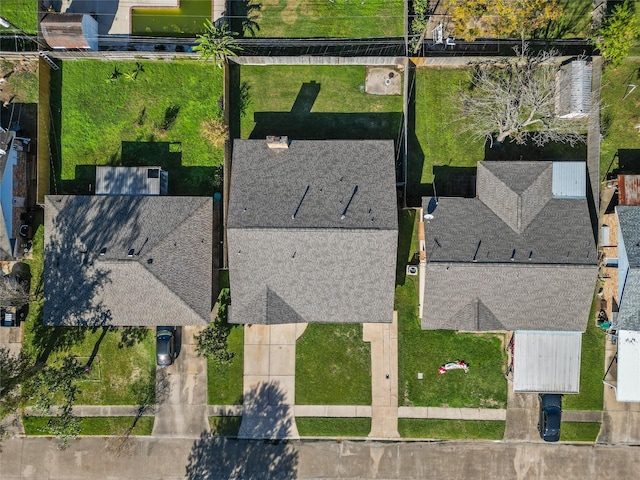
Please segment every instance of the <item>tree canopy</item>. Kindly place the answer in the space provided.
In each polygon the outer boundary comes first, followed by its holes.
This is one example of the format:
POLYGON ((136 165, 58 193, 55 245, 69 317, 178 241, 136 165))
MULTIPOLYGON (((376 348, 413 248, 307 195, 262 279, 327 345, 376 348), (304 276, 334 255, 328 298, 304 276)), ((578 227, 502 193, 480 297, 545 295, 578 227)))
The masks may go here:
POLYGON ((536 146, 542 146, 551 141, 574 144, 583 141, 583 137, 572 132, 569 124, 555 115, 555 80, 558 67, 554 60, 557 55, 556 51, 542 52, 535 55, 530 55, 526 43, 516 51, 517 55, 503 60, 487 62, 477 64, 471 80, 471 88, 464 88, 460 90, 461 114, 464 119, 465 130, 476 137, 486 138, 492 146, 494 141, 501 143, 508 139, 522 145, 530 139, 536 146))
POLYGON ((619 4, 614 7, 610 16, 605 19, 595 38, 592 41, 599 49, 605 61, 615 67, 620 64, 621 61, 628 56, 632 43, 640 34, 640 26, 635 14, 633 5, 628 0, 623 4, 619 4))

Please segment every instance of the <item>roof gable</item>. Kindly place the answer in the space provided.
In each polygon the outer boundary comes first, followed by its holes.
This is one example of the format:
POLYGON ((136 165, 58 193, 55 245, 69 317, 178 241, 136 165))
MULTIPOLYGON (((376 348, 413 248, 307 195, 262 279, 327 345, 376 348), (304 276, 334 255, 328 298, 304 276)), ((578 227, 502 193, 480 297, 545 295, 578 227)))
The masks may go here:
POLYGON ((205 324, 209 322, 212 300, 212 252, 213 200, 205 197, 115 196, 46 196, 45 201, 45 323, 59 325, 94 324, 104 322, 111 325, 205 324))

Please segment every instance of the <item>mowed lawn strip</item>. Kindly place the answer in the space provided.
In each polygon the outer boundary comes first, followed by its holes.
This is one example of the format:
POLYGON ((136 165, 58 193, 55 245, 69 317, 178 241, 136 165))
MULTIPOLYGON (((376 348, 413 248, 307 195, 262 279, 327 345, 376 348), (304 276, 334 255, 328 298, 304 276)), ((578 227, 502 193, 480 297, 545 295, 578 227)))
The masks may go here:
POLYGON ((249 99, 245 114, 241 117, 240 138, 262 138, 266 134, 280 134, 299 139, 397 139, 402 119, 402 95, 372 95, 365 93, 365 82, 366 66, 273 66, 241 66, 240 71, 240 84, 247 86, 249 99))
POLYGON ((222 71, 213 64, 191 61, 159 62, 147 61, 133 62, 69 61, 62 64, 61 72, 55 75, 62 75, 61 110, 61 151, 62 163, 60 175, 62 180, 87 180, 77 178, 77 167, 94 165, 145 164, 155 163, 170 171, 169 188, 172 194, 213 194, 208 191, 198 191, 198 185, 211 181, 213 167, 220 165, 223 159, 223 147, 212 147, 202 135, 201 126, 203 121, 214 118, 221 119, 222 71), (124 152, 123 142, 137 142, 127 144, 124 152))
MULTIPOLYGON (((150 416, 137 418, 133 417, 83 417, 79 418, 80 435, 97 435, 101 436, 108 435, 121 435, 125 434, 127 430, 132 428, 131 435, 151 435, 153 429, 154 417, 150 416)), ((50 435, 55 436, 55 433, 50 431, 46 426, 51 417, 23 416, 23 424, 27 435, 50 435)))
POLYGON ((365 437, 371 432, 371 418, 346 418, 324 417, 297 417, 296 422, 299 434, 303 436, 356 437, 365 437))
POLYGON ((256 36, 265 37, 332 37, 349 38, 398 37, 403 35, 404 25, 404 4, 402 0, 341 0, 335 1, 301 0, 263 0, 256 21, 259 27, 256 31, 256 36))
POLYGON ((402 438, 408 438, 443 439, 441 440, 476 439, 500 440, 504 437, 505 422, 501 421, 475 421, 453 420, 427 419, 412 419, 402 418, 398 420, 398 430, 402 438))
POLYGON ((596 296, 594 296, 585 332, 582 336, 582 342, 580 376, 580 393, 575 395, 564 395, 563 407, 567 410, 602 410, 603 404, 604 387, 602 381, 605 371, 605 345, 606 337, 604 331, 596 325, 596 296))
POLYGON ((600 430, 601 424, 599 423, 589 423, 567 422, 562 422, 560 437, 561 441, 570 441, 593 442, 596 440, 600 430))
POLYGON ((207 373, 208 403, 211 405, 235 405, 242 404, 244 359, 244 325, 233 325, 227 341, 229 351, 234 353, 234 357, 229 364, 222 364, 214 361, 210 358, 207 359, 207 373))
POLYGON ((619 159, 616 154, 620 151, 622 161, 640 161, 640 135, 636 127, 640 122, 640 89, 631 90, 638 79, 638 72, 640 68, 640 61, 625 60, 618 68, 605 67, 602 78, 601 103, 601 131, 604 132, 601 144, 601 157, 600 180, 603 180, 607 172, 619 167, 619 159))
MULTIPOLYGON (((421 196, 433 194, 434 166, 455 167, 475 167, 478 161, 484 160, 484 140, 475 138, 463 131, 465 124, 459 106, 459 88, 467 88, 470 84, 470 70, 459 69, 418 68, 415 72, 415 137, 410 136, 410 144, 408 160, 408 195, 412 205, 418 205, 421 196)), ((447 174, 455 175, 455 169, 447 174)), ((439 178, 438 183, 444 180, 439 178)))
POLYGON ((297 340, 296 351, 295 403, 302 405, 371 405, 371 362, 370 343, 362 341, 362 324, 309 324, 301 337, 297 340))

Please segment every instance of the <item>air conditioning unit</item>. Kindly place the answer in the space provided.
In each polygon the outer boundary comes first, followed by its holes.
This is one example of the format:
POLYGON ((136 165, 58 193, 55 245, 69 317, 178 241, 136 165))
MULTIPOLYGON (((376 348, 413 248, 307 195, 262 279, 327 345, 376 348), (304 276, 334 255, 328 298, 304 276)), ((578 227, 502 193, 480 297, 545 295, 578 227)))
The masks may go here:
POLYGON ((418 275, 419 271, 419 269, 417 265, 407 265, 406 268, 406 274, 409 275, 414 276, 418 275))

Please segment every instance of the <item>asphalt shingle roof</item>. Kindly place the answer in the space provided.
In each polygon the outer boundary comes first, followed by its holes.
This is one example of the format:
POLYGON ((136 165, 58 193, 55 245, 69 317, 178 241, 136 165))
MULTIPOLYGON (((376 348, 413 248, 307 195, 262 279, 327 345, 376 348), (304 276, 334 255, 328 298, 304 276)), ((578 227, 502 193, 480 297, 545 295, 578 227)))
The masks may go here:
POLYGON ((629 267, 624 284, 619 310, 615 323, 615 327, 619 330, 629 330, 636 331, 640 330, 640 207, 634 206, 617 206, 616 210, 618 217, 619 225, 622 235, 622 241, 627 257, 629 267))
POLYGON ((103 324, 127 326, 158 325, 205 325, 209 323, 212 304, 212 262, 213 199, 203 197, 120 196, 45 196, 45 263, 44 286, 45 290, 44 323, 52 325, 76 325, 103 324))
POLYGON ((397 242, 397 216, 393 141, 292 141, 288 149, 270 150, 263 140, 236 140, 233 155, 227 233, 232 301, 230 311, 230 322, 263 324, 309 322, 388 322, 392 320, 397 242))
POLYGON ((434 217, 424 224, 427 268, 422 326, 427 329, 492 330, 563 330, 584 331, 596 276, 597 255, 586 199, 551 199, 551 162, 481 162, 478 167, 478 198, 439 198, 437 207, 429 209, 431 198, 423 198, 424 212, 430 211, 434 217), (513 211, 526 206, 518 216, 528 220, 515 229, 505 219, 513 220, 513 211), (532 184, 528 188, 524 179, 532 184))

